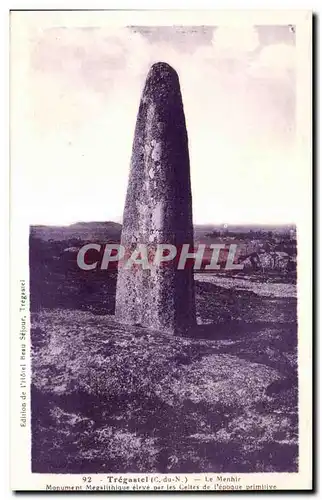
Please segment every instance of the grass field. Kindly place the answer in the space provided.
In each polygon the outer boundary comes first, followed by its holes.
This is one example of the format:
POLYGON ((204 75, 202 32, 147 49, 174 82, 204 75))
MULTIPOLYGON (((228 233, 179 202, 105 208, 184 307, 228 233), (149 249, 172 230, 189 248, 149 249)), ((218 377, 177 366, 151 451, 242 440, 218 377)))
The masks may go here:
MULTIPOLYGON (((32 467, 34 472, 78 473, 103 472, 243 472, 296 471, 298 450, 296 285, 249 275, 245 278, 195 275, 198 324, 186 338, 169 336, 142 328, 120 325, 114 319, 112 306, 109 314, 100 307, 76 307, 61 300, 32 308, 32 467)), ((64 285, 62 281, 60 296, 64 298, 64 285)), ((115 287, 109 286, 112 301, 115 287)), ((68 289, 69 295, 77 292, 68 289)))

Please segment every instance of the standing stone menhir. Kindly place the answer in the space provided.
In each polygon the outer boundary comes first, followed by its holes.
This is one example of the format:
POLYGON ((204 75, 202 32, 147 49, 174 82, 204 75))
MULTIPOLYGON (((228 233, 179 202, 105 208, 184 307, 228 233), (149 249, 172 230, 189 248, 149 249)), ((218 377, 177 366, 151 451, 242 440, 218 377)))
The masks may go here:
MULTIPOLYGON (((183 244, 193 245, 192 204, 188 142, 185 120, 178 76, 172 67, 160 61, 152 66, 147 77, 139 108, 132 151, 131 166, 123 219, 121 243, 128 251, 135 248, 140 244, 148 245, 152 250, 158 244, 173 244, 179 250, 183 244)), ((196 322, 193 270, 191 266, 183 270, 177 270, 177 261, 173 260, 161 266, 151 266, 150 270, 137 265, 128 270, 120 264, 118 275, 116 298, 116 317, 120 322, 128 324, 139 324, 146 327, 176 334, 183 333, 196 322)))

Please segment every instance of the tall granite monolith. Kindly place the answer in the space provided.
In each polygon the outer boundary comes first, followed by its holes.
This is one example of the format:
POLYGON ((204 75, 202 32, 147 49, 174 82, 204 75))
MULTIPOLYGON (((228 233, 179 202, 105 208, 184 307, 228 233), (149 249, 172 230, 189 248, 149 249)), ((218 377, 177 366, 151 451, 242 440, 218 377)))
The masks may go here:
MULTIPOLYGON (((188 142, 184 112, 178 76, 174 69, 166 63, 161 62, 153 65, 148 73, 138 112, 133 145, 130 172, 123 219, 121 243, 128 253, 142 244, 147 246, 154 251, 158 244, 173 244, 179 252, 183 244, 189 244, 192 250, 193 243, 192 204, 188 142)), ((120 263, 118 271, 115 314, 118 320, 123 323, 141 326, 180 335, 196 323, 194 283, 192 266, 187 266, 182 271, 177 268, 178 260, 172 260, 160 266, 152 265, 149 270, 140 265, 127 269, 120 263)))

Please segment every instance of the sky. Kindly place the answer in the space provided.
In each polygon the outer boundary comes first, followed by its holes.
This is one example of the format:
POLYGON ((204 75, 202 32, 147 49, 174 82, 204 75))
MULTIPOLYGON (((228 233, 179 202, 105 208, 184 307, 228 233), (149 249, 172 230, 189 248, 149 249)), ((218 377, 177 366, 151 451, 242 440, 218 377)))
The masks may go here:
POLYGON ((27 70, 21 83, 28 109, 28 126, 25 130, 27 147, 20 152, 25 168, 25 184, 29 194, 25 209, 29 222, 33 224, 68 224, 80 221, 122 220, 136 116, 145 79, 151 63, 165 61, 172 65, 179 75, 189 140, 194 223, 294 223, 299 209, 300 181, 294 168, 295 148, 295 89, 296 77, 295 30, 289 26, 235 25, 230 26, 164 27, 132 26, 121 28, 102 27, 42 28, 33 30, 27 41, 27 70))

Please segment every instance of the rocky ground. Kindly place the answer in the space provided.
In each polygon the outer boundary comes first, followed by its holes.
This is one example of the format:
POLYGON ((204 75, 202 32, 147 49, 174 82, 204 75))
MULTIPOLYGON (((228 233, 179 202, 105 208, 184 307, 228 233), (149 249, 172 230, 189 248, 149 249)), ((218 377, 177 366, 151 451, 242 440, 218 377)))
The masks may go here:
POLYGON ((196 275, 198 326, 185 338, 174 337, 137 327, 119 325, 112 316, 74 309, 40 308, 32 313, 32 466, 34 472, 76 473, 105 472, 244 472, 297 471, 297 341, 295 285, 255 280, 246 280, 196 275))

